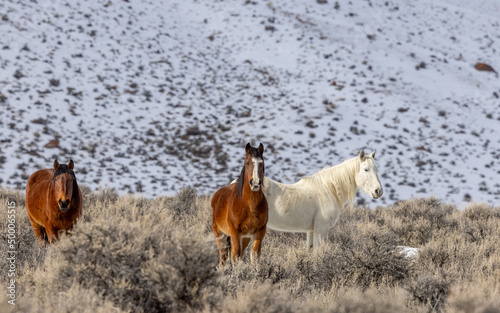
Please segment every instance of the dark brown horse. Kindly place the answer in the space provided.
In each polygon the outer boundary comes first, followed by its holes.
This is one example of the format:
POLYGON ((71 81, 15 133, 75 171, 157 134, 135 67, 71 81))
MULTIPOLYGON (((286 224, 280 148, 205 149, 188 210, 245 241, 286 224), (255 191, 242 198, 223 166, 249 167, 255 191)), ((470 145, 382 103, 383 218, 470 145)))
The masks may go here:
POLYGON ((254 259, 260 256, 262 241, 266 232, 266 225, 268 218, 268 204, 261 188, 264 176, 264 163, 263 154, 264 148, 262 144, 257 148, 252 148, 249 142, 246 146, 246 151, 245 164, 243 168, 236 184, 231 184, 220 189, 215 193, 212 199, 211 204, 213 212, 212 221, 212 227, 216 240, 220 255, 220 266, 225 263, 230 246, 233 264, 243 257, 243 254, 251 239, 254 240, 251 256, 254 259))
POLYGON ((38 170, 29 177, 26 188, 26 207, 33 231, 39 242, 42 247, 47 239, 50 244, 59 239, 59 231, 69 231, 82 213, 82 197, 73 170, 74 164, 72 160, 66 165, 61 165, 55 160, 53 169, 46 169, 38 170))

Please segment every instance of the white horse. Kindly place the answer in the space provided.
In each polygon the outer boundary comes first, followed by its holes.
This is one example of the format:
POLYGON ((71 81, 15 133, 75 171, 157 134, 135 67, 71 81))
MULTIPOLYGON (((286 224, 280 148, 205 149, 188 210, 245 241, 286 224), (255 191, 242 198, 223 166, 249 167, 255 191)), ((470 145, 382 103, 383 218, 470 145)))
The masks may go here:
POLYGON ((283 184, 264 177, 263 184, 263 190, 267 200, 269 209, 267 226, 273 230, 289 232, 307 232, 307 249, 319 246, 331 227, 337 222, 342 208, 348 202, 353 203, 357 188, 370 195, 374 199, 381 198, 383 190, 377 174, 377 168, 374 161, 375 151, 368 155, 362 149, 359 155, 340 164, 320 171, 293 184, 283 184))

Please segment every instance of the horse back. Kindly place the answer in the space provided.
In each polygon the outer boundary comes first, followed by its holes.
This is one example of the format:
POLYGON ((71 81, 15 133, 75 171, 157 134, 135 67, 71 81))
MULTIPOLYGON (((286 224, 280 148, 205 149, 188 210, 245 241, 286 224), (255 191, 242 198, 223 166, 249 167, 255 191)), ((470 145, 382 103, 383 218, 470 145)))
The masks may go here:
POLYGON ((27 182, 26 189, 26 206, 28 213, 37 215, 37 211, 42 211, 48 201, 48 191, 49 185, 53 176, 53 169, 43 169, 35 172, 30 176, 27 182))
POLYGON ((307 186, 303 179, 293 184, 283 184, 267 178, 264 182, 264 192, 269 206, 267 227, 274 230, 290 232, 304 232, 312 230, 314 226, 314 218, 318 216, 318 211, 320 208, 320 200, 317 193, 317 189, 312 186, 307 186))

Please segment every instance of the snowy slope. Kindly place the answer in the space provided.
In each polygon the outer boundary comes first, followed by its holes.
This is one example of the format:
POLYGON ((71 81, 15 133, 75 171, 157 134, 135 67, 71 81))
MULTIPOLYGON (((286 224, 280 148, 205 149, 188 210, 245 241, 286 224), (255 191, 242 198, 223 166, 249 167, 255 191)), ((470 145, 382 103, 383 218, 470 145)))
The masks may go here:
POLYGON ((363 195, 369 205, 389 204, 402 199, 434 195, 445 201, 460 204, 465 200, 481 201, 497 206, 500 199, 500 81, 497 73, 476 70, 473 65, 482 61, 500 70, 500 2, 493 0, 477 1, 330 1, 322 5, 313 0, 279 1, 74 1, 70 3, 56 0, 33 3, 5 0, 0 3, 0 124, 0 186, 24 188, 27 177, 36 169, 50 167, 56 157, 62 163, 74 159, 78 180, 92 188, 111 187, 123 192, 141 192, 147 196, 172 194, 184 187, 193 186, 203 193, 211 193, 239 174, 246 142, 265 144, 266 173, 271 178, 288 183, 354 156, 364 147, 368 152, 376 148, 380 178, 386 191, 381 200, 373 201, 363 195), (56 148, 44 147, 54 138, 60 142, 56 148))

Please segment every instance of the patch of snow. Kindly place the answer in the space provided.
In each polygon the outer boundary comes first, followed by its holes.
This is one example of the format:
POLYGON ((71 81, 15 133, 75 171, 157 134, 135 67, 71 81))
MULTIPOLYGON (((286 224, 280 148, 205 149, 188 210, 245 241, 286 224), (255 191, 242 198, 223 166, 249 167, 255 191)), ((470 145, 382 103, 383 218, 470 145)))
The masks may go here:
POLYGON ((75 1, 71 3, 55 0, 33 3, 6 0, 1 3, 0 40, 0 185, 23 189, 29 175, 37 169, 50 167, 56 157, 64 164, 73 158, 78 181, 93 188, 112 187, 123 193, 136 192, 149 196, 170 195, 184 187, 195 187, 202 193, 211 193, 236 178, 242 165, 246 142, 265 145, 266 175, 287 184, 354 156, 364 147, 368 152, 376 148, 379 174, 385 193, 381 199, 357 198, 368 206, 383 205, 410 198, 434 196, 458 205, 466 201, 481 201, 496 206, 500 197, 500 149, 500 89, 497 73, 476 71, 474 64, 484 62, 500 70, 500 25, 497 18, 500 6, 495 0, 476 2, 451 0, 411 2, 363 1, 334 1, 324 4, 306 0, 259 2, 184 1, 172 0, 167 3, 147 0, 129 2, 75 1), (54 139, 60 140, 59 148, 48 148, 44 145, 54 139))
POLYGON ((396 246, 396 248, 400 250, 399 252, 404 255, 405 255, 406 258, 413 258, 417 257, 419 253, 419 249, 418 248, 403 246, 396 246))

